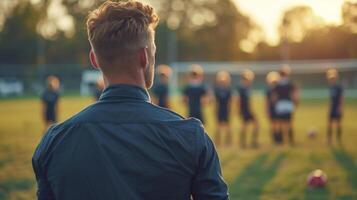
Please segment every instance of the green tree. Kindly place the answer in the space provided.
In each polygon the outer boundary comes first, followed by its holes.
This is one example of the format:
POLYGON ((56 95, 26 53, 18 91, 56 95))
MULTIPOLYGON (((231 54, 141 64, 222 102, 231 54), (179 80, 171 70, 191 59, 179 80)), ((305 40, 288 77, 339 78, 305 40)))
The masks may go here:
POLYGON ((37 24, 40 19, 41 14, 41 10, 28 2, 24 2, 15 6, 11 14, 7 17, 3 26, 3 29, 0 33, 0 57, 1 63, 8 64, 27 64, 36 63, 37 57, 36 49, 38 42, 38 35, 36 30, 37 24))

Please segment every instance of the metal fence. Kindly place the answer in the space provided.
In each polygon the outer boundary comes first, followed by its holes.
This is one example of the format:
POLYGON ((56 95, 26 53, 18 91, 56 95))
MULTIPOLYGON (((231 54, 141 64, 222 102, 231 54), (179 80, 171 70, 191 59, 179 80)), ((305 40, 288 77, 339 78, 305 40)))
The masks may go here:
MULTIPOLYGON (((173 75, 170 81, 170 87, 173 94, 177 94, 186 82, 187 73, 191 64, 199 64, 205 69, 205 81, 210 85, 214 85, 215 75, 218 71, 223 70, 229 71, 232 75, 234 85, 238 84, 239 79, 238 76, 241 70, 246 69, 251 69, 257 74, 256 79, 254 83, 253 88, 257 90, 261 90, 265 88, 265 75, 270 71, 279 69, 282 64, 289 64, 293 72, 293 78, 304 94, 312 96, 325 95, 327 87, 325 77, 325 71, 330 67, 337 68, 341 74, 341 82, 348 92, 346 96, 357 96, 357 59, 346 59, 344 60, 314 60, 292 61, 285 62, 281 61, 253 62, 197 62, 193 63, 189 62, 177 62, 170 65, 173 69, 173 75)), ((92 66, 73 64, 48 64, 46 65, 0 65, 0 80, 6 78, 12 78, 18 80, 23 84, 25 94, 39 94, 45 86, 45 80, 48 75, 56 75, 61 79, 62 93, 67 93, 80 94, 81 85, 84 72, 89 70, 93 70, 92 66)))

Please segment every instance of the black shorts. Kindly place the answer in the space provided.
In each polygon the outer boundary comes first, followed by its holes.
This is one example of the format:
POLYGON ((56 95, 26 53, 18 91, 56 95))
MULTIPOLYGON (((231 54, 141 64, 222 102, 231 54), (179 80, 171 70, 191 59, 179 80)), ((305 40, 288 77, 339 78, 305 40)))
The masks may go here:
POLYGON ((330 113, 329 118, 333 120, 340 120, 342 118, 342 114, 336 110, 332 110, 330 113))
POLYGON ((275 120, 279 118, 278 117, 275 113, 272 114, 271 112, 269 116, 271 120, 275 120))
POLYGON ((279 118, 278 117, 276 113, 274 108, 273 108, 269 110, 269 117, 271 120, 275 120, 279 118))
POLYGON ((255 120, 255 119, 254 115, 250 112, 243 112, 242 111, 241 116, 244 122, 249 122, 255 120))
POLYGON ((57 119, 55 113, 51 112, 47 112, 46 114, 45 112, 45 118, 47 122, 57 122, 57 119))
POLYGON ((228 122, 229 120, 228 113, 220 112, 219 111, 217 118, 219 123, 220 122, 228 122))
POLYGON ((276 115, 276 119, 284 121, 290 121, 292 117, 292 113, 286 113, 282 114, 278 114, 276 115))

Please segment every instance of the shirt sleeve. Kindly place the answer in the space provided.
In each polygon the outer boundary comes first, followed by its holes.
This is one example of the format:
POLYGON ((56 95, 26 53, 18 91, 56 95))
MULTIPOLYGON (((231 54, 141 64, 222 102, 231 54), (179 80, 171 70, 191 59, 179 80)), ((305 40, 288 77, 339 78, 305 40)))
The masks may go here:
POLYGON ((50 185, 47 179, 45 171, 41 162, 41 158, 45 152, 46 147, 47 148, 50 136, 51 128, 46 134, 36 149, 32 159, 32 163, 34 172, 36 177, 37 185, 37 194, 38 200, 54 200, 54 196, 50 185))
POLYGON ((206 133, 201 134, 203 136, 199 142, 203 144, 200 146, 202 147, 199 153, 199 163, 198 168, 196 172, 196 175, 193 181, 192 192, 192 196, 194 200, 202 200, 200 199, 209 200, 224 200, 228 199, 228 190, 227 186, 222 177, 219 159, 217 153, 211 140, 206 133))

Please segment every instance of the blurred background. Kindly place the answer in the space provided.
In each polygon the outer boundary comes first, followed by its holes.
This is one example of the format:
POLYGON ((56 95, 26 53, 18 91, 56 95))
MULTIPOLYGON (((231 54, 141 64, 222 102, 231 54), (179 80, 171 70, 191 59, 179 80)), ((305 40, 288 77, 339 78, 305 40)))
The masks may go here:
MULTIPOLYGON (((312 79, 308 82, 304 81, 298 81, 310 88, 322 88, 324 82, 318 73, 323 73, 328 66, 339 67, 346 75, 343 80, 344 86, 350 89, 357 89, 356 70, 357 64, 357 7, 355 2, 340 0, 287 0, 251 1, 235 0, 147 0, 143 2, 152 4, 157 10, 161 19, 156 36, 156 41, 158 49, 157 64, 169 64, 180 72, 184 72, 188 62, 199 62, 211 72, 218 71, 220 67, 236 71, 244 67, 250 67, 256 70, 258 74, 263 74, 282 63, 288 63, 296 70, 297 74, 312 73, 318 79, 312 79)), ((57 75, 62 81, 62 93, 78 93, 81 89, 81 84, 84 72, 92 69, 88 57, 89 46, 86 34, 85 19, 89 11, 99 4, 101 0, 0 0, 0 85, 13 84, 22 85, 16 90, 23 94, 38 94, 41 90, 45 77, 49 75, 57 75)), ((0 96, 6 96, 6 87, 0 90, 0 96)), ((262 80, 258 77, 258 82, 262 80)))
MULTIPOLYGON (((357 199, 357 148, 355 144, 357 129, 355 121, 357 114, 357 1, 349 0, 142 0, 153 6, 160 15, 160 23, 156 31, 157 64, 166 64, 172 66, 173 72, 170 83, 173 104, 172 109, 186 116, 187 108, 180 100, 181 89, 186 83, 186 74, 191 64, 200 64, 205 70, 205 82, 213 84, 216 73, 221 70, 228 70, 232 75, 233 86, 238 84, 238 75, 244 69, 248 68, 254 71, 257 77, 253 85, 254 94, 253 102, 262 126, 260 140, 262 144, 259 150, 241 150, 237 148, 219 149, 222 164, 223 174, 228 182, 233 199, 305 199, 357 199), (270 71, 279 69, 282 64, 289 64, 293 72, 292 77, 301 90, 302 102, 296 115, 297 147, 272 147, 268 133, 269 127, 264 111, 263 91, 265 87, 265 76, 270 71), (324 72, 331 67, 336 68, 340 73, 340 81, 345 89, 344 146, 327 148, 325 138, 329 92, 324 72), (308 173, 316 168, 323 168, 328 175, 330 180, 327 187, 317 190, 311 190, 306 187, 305 180, 308 173), (317 138, 313 139, 306 137, 306 132, 312 129, 319 133, 317 138)), ((46 87, 46 77, 52 74, 60 78, 61 85, 60 121, 64 120, 93 102, 91 91, 100 73, 91 67, 88 57, 90 47, 87 39, 85 23, 86 15, 103 1, 99 0, 0 0, 0 199, 34 199, 36 185, 32 174, 31 161, 32 154, 43 133, 44 126, 41 121, 40 95, 46 87)), ((213 106, 209 106, 203 110, 207 118, 207 131, 213 134, 216 125, 213 106)), ((237 134, 241 123, 235 113, 230 125, 237 134)))

